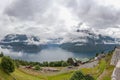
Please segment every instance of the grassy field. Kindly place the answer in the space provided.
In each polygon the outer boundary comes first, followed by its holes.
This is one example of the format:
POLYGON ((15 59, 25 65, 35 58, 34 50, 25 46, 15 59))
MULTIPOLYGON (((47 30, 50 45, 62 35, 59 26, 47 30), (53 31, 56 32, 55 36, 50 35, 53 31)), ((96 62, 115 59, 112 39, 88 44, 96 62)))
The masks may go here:
MULTIPOLYGON (((51 75, 47 75, 40 73, 36 74, 36 72, 32 71, 27 70, 29 71, 18 69, 16 69, 15 72, 10 75, 7 74, 3 72, 0 66, 0 80, 69 80, 69 79, 74 72, 75 71, 70 71, 64 72, 57 74, 51 75)), ((100 60, 98 65, 96 67, 92 68, 84 68, 80 69, 84 74, 88 74, 92 75, 95 79, 96 80, 111 80, 111 75, 113 71, 114 67, 115 66, 110 66, 110 62, 112 54, 108 55, 104 58, 100 60)), ((1 57, 0 60, 1 62, 1 57)))
POLYGON ((70 72, 60 74, 52 76, 48 76, 48 80, 69 80, 69 79, 71 76, 73 72, 74 71, 70 71, 70 72))

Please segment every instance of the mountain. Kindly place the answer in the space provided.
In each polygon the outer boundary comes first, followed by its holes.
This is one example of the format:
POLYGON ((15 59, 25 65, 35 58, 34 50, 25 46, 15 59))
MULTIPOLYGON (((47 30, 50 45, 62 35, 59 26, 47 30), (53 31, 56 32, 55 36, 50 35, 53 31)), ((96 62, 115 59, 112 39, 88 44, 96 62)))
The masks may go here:
POLYGON ((40 44, 40 39, 38 37, 34 36, 29 36, 22 34, 9 34, 5 36, 4 39, 3 38, 0 42, 1 47, 4 48, 11 49, 11 50, 19 52, 20 51, 28 53, 35 53, 39 52, 43 49, 47 47, 48 46, 44 44, 40 44))
POLYGON ((18 52, 20 51, 28 53, 37 53, 44 49, 51 47, 58 47, 71 52, 80 53, 95 53, 99 52, 113 49, 114 47, 119 45, 120 43, 120 39, 118 38, 113 38, 109 36, 105 36, 100 34, 98 34, 92 31, 88 30, 79 30, 72 32, 65 35, 64 37, 52 39, 51 38, 46 40, 45 42, 44 40, 44 44, 38 36, 35 36, 31 35, 33 36, 22 34, 9 34, 4 37, 0 42, 0 44, 1 48, 5 48, 18 52))
POLYGON ((62 48, 69 51, 77 53, 94 53, 106 51, 108 50, 108 51, 114 48, 114 47, 119 45, 120 43, 120 39, 118 38, 113 38, 109 36, 105 36, 100 34, 97 34, 92 31, 86 30, 77 30, 77 31, 69 35, 66 40, 67 40, 66 42, 62 41, 64 42, 59 46, 62 48))

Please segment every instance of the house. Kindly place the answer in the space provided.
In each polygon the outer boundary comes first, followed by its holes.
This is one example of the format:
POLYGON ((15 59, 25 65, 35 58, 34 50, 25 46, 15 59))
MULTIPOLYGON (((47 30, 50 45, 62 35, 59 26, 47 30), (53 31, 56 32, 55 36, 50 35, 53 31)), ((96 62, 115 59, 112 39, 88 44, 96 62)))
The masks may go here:
POLYGON ((72 58, 74 63, 73 62, 73 66, 79 66, 78 61, 74 58, 72 58))
POLYGON ((75 58, 78 63, 83 64, 89 62, 89 59, 87 58, 75 58))
POLYGON ((33 69, 33 67, 31 66, 25 66, 25 68, 29 69, 33 69))

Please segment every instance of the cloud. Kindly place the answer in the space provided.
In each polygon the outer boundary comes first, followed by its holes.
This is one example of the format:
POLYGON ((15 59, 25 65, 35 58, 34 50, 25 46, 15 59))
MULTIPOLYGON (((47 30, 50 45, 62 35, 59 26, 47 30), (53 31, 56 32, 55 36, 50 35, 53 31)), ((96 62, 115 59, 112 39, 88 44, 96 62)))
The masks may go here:
POLYGON ((90 26, 96 28, 102 28, 113 27, 119 25, 120 19, 120 8, 119 10, 113 7, 109 6, 101 5, 94 0, 88 0, 90 1, 86 0, 76 0, 72 1, 74 0, 68 0, 70 1, 66 4, 68 8, 69 7, 70 8, 72 13, 79 17, 79 18, 81 21, 86 23, 90 26))
MULTIPOLYGON (((0 34, 1 32, 0 37, 10 33, 20 33, 25 34, 36 35, 43 39, 52 38, 65 37, 66 34, 73 33, 76 29, 76 25, 77 25, 82 22, 82 23, 86 24, 89 28, 86 29, 90 29, 93 29, 102 34, 108 33, 107 32, 107 30, 111 30, 111 32, 105 35, 108 35, 113 36, 113 35, 118 37, 117 33, 120 33, 116 30, 120 28, 115 26, 120 26, 120 8, 111 6, 111 3, 106 5, 102 1, 98 0, 99 1, 95 0, 12 0, 12 1, 8 3, 10 4, 6 3, 10 0, 4 0, 6 1, 2 1, 1 4, 4 3, 1 8, 2 10, 2 11, 0 15, 0 27, 1 29, 0 34), (113 30, 112 28, 114 28, 116 27, 117 28, 113 30), (110 34, 113 33, 115 34, 110 34)), ((85 29, 87 28, 85 27, 87 26, 82 26, 79 28, 85 29)), ((107 4, 107 2, 110 0, 105 0, 107 4)))
POLYGON ((47 9, 48 9, 51 3, 49 0, 17 0, 15 1, 10 5, 6 8, 5 13, 9 15, 9 16, 13 16, 23 20, 26 19, 33 19, 35 15, 40 14, 38 15, 43 15, 46 10, 47 9))

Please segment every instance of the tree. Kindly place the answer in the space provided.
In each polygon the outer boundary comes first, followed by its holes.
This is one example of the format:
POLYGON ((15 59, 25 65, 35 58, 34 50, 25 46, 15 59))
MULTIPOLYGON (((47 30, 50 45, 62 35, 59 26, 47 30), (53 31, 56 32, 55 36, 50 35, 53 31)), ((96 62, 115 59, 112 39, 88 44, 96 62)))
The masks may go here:
POLYGON ((35 68, 35 70, 41 70, 40 66, 38 65, 36 65, 35 68))
POLYGON ((0 54, 0 57, 3 57, 4 55, 2 51, 0 54))
POLYGON ((74 73, 70 79, 71 80, 86 80, 84 75, 81 71, 78 71, 74 72, 74 73))
POLYGON ((43 62, 43 66, 49 67, 47 66, 49 66, 49 63, 47 62, 43 62))
POLYGON ((86 80, 94 80, 94 78, 92 77, 93 76, 87 75, 85 76, 86 80))
POLYGON ((15 61, 15 65, 18 69, 20 65, 21 64, 17 61, 15 61))
POLYGON ((73 65, 74 63, 73 59, 72 58, 68 58, 67 63, 70 63, 68 64, 73 65))
POLYGON ((62 66, 64 67, 70 65, 66 62, 62 62, 62 66))
POLYGON ((74 73, 70 79, 71 80, 94 80, 94 78, 93 77, 89 75, 84 75, 81 71, 78 71, 74 72, 74 73))
POLYGON ((100 53, 96 53, 96 58, 99 54, 100 53))
POLYGON ((14 72, 15 68, 13 60, 9 57, 3 57, 1 61, 1 66, 4 71, 9 74, 10 73, 14 72))

